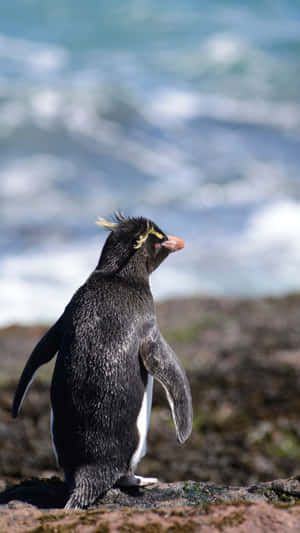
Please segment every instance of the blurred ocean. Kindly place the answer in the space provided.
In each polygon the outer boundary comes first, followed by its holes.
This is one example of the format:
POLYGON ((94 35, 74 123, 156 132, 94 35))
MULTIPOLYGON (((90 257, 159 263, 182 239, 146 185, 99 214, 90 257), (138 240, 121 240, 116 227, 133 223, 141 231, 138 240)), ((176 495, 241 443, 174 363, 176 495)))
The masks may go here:
POLYGON ((185 250, 170 257, 153 276, 152 286, 156 298, 201 294, 228 295, 250 295, 281 294, 300 289, 300 4, 298 0, 206 0, 125 0, 76 2, 69 0, 11 0, 0 5, 0 324, 50 321, 59 315, 75 290, 86 278, 96 264, 105 235, 94 223, 98 215, 108 216, 117 208, 130 215, 144 215, 152 218, 167 232, 180 236, 186 243, 185 250))

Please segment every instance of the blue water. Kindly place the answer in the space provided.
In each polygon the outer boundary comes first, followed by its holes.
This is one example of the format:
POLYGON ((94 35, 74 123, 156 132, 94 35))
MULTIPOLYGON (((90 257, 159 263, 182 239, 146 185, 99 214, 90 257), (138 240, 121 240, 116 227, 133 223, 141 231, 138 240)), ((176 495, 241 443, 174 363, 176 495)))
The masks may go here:
POLYGON ((181 237, 186 241, 185 250, 169 258, 153 276, 153 291, 157 298, 202 294, 227 295, 246 295, 283 294, 300 288, 300 5, 298 1, 164 1, 128 0, 74 2, 70 0, 11 0, 0 7, 0 324, 52 320, 59 314, 74 291, 95 265, 105 236, 94 223, 98 215, 107 216, 117 208, 130 215, 140 214, 151 217, 166 231, 181 237))

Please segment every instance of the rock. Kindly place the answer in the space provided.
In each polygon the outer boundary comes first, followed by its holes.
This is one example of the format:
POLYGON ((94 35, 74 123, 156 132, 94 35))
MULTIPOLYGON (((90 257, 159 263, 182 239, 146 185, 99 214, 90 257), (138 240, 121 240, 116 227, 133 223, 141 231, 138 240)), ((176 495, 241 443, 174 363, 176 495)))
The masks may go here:
POLYGON ((27 532, 36 533, 58 533, 67 529, 75 532, 132 533, 189 533, 218 531, 252 533, 285 533, 297 531, 300 526, 300 483, 297 478, 256 484, 249 487, 231 487, 192 481, 173 483, 159 483, 151 488, 125 489, 113 488, 90 509, 83 511, 68 511, 62 510, 67 498, 66 486, 57 476, 49 479, 30 479, 10 487, 0 494, 0 533, 12 533, 27 532))

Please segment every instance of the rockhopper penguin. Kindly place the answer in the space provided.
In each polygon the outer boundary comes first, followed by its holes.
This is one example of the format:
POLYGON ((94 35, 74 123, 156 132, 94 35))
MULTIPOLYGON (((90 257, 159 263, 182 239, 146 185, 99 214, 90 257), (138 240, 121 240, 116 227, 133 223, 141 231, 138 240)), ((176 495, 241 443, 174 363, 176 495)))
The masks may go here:
POLYGON ((135 475, 136 467, 146 451, 146 439, 151 408, 153 379, 157 379, 165 390, 174 421, 178 442, 183 443, 190 435, 192 424, 192 405, 190 387, 185 373, 175 354, 161 335, 157 323, 148 277, 170 253, 183 248, 183 241, 176 237, 166 235, 155 223, 142 217, 128 218, 122 215, 116 215, 113 223, 100 218, 98 224, 110 231, 96 268, 87 280, 76 292, 62 315, 35 347, 22 373, 15 395, 12 410, 13 417, 17 416, 26 393, 37 369, 49 361, 58 353, 51 386, 51 429, 53 446, 57 461, 64 472, 64 477, 70 492, 66 508, 86 508, 115 484, 126 485, 140 485, 155 482, 155 478, 146 479, 135 475))

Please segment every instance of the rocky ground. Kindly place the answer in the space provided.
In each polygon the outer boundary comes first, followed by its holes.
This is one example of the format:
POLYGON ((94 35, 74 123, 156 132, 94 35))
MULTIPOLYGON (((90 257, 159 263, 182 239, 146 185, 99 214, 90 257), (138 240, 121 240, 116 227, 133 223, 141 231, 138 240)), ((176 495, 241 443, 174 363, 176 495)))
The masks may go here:
POLYGON ((241 488, 190 481, 188 482, 160 483, 151 488, 126 491, 114 488, 109 491, 103 499, 86 511, 66 511, 62 509, 66 499, 65 485, 57 477, 46 480, 32 479, 11 487, 0 495, 0 531, 4 533, 59 533, 65 531, 72 531, 80 533, 188 533, 220 531, 251 533, 284 533, 300 531, 300 508, 297 501, 300 496, 300 480, 281 480, 241 488))
POLYGON ((154 533, 184 531, 300 531, 300 492, 297 477, 300 471, 300 295, 291 295, 285 298, 250 300, 190 299, 166 302, 158 306, 159 322, 163 333, 181 359, 188 373, 192 388, 194 411, 194 426, 192 435, 186 445, 178 446, 163 390, 156 386, 148 443, 148 453, 140 466, 140 474, 155 476, 165 483, 151 489, 140 490, 138 495, 128 494, 113 489, 99 505, 87 512, 68 515, 61 509, 65 495, 64 485, 58 478, 29 480, 32 476, 47 478, 58 474, 50 444, 49 423, 49 384, 52 368, 48 365, 41 369, 25 401, 19 419, 11 420, 10 407, 17 378, 30 351, 45 329, 43 325, 25 328, 15 326, 0 330, 0 490, 0 532, 19 531, 114 531, 154 533), (291 478, 287 481, 265 484, 279 478, 291 478), (245 487, 237 490, 228 486, 245 487))

